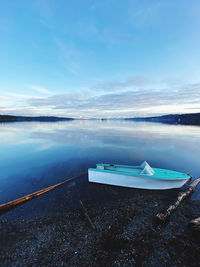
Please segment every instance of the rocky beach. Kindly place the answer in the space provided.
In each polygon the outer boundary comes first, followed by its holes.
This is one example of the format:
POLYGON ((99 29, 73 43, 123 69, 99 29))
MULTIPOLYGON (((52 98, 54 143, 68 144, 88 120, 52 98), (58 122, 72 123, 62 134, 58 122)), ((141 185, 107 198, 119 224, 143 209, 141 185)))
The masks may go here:
MULTIPOLYGON (((199 266, 200 258, 200 237, 190 229, 188 225, 189 221, 200 216, 200 201, 187 199, 179 207, 165 224, 159 224, 154 217, 159 212, 166 209, 176 198, 178 190, 155 191, 131 189, 97 184, 88 183, 86 175, 69 186, 63 185, 61 189, 56 189, 52 195, 54 197, 58 194, 62 195, 62 211, 53 215, 32 217, 11 219, 10 215, 14 212, 17 213, 29 204, 27 203, 12 211, 0 218, 0 258, 1 266, 123 266, 199 266), (83 203, 96 229, 93 229, 84 215, 80 207, 80 199, 83 203)), ((31 200, 40 202, 41 197, 36 200, 31 200)))

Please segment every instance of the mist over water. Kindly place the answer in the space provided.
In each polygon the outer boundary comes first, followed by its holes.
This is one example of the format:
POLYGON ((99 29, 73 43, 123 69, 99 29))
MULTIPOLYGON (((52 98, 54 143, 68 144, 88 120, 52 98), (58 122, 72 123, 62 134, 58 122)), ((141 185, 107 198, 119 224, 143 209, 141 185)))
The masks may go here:
MULTIPOLYGON (((47 123, 41 122, 30 122, 10 123, 0 124, 0 204, 33 192, 62 181, 85 171, 90 167, 94 167, 96 163, 113 163, 120 164, 137 165, 145 160, 153 167, 169 169, 189 173, 196 179, 200 174, 200 127, 192 126, 170 125, 155 123, 124 121, 76 121, 72 121, 47 123)), ((29 206, 34 210, 33 215, 53 213, 57 207, 49 209, 49 200, 59 202, 59 194, 56 195, 48 194, 30 202, 29 206), (34 209, 35 204, 39 205, 42 204, 40 209, 34 209)), ((200 199, 200 190, 198 189, 193 196, 193 199, 200 199)), ((60 194, 66 192, 61 189, 60 194)), ((13 214, 17 214, 16 210, 13 214)))

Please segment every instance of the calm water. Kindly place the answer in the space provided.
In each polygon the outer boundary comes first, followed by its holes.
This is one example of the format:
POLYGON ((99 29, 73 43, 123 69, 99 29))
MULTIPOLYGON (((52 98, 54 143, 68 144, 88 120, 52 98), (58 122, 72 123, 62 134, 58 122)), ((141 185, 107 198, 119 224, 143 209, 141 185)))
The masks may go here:
MULTIPOLYGON (((158 124, 139 122, 115 121, 71 121, 67 122, 58 122, 50 123, 28 122, 0 124, 0 204, 51 185, 78 174, 84 171, 98 163, 110 163, 136 165, 145 160, 154 167, 170 169, 193 174, 194 179, 200 175, 200 127, 192 126, 182 126, 158 124)), ((25 204, 26 208, 19 208, 11 212, 17 216, 24 216, 23 211, 36 215, 46 213, 55 212, 56 207, 52 210, 49 206, 49 197, 52 201, 57 201, 51 198, 51 193, 48 193, 44 198, 43 196, 31 202, 33 204, 25 204), (41 210, 34 209, 34 203, 41 204, 41 210)), ((200 199, 200 190, 197 190, 193 196, 196 199, 200 199)))

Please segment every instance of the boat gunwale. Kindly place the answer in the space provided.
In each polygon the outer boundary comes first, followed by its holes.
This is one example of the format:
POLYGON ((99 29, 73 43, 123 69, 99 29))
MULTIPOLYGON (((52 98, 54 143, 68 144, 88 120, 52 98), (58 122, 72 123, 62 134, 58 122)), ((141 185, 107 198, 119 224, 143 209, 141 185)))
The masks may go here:
POLYGON ((107 164, 99 163, 101 164, 96 164, 96 167, 98 165, 102 166, 111 167, 116 167, 114 166, 118 167, 133 168, 138 168, 142 169, 145 167, 143 166, 139 166, 141 165, 137 166, 125 165, 111 164, 107 164))
MULTIPOLYGON (((183 174, 188 176, 184 177, 179 177, 173 178, 175 177, 170 177, 162 178, 155 175, 150 176, 146 175, 135 175, 134 173, 128 172, 118 171, 112 170, 108 170, 93 168, 89 168, 88 171, 90 170, 92 171, 96 171, 108 173, 123 175, 126 175, 136 177, 149 178, 163 180, 171 180, 169 181, 176 180, 187 180, 191 177, 187 174, 183 173, 169 170, 164 169, 152 168, 155 169, 160 170, 164 170, 168 171, 183 174)), ((96 164, 98 165, 111 166, 108 164, 96 164)), ((129 168, 138 167, 142 167, 140 166, 128 166, 129 168)), ((125 167, 127 165, 114 165, 122 167, 121 166, 125 167)))

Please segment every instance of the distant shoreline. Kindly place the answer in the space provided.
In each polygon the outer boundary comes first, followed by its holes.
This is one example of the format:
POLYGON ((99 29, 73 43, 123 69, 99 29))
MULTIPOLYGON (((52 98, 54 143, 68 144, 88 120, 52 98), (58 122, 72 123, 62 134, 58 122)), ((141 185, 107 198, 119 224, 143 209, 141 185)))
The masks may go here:
POLYGON ((160 116, 139 118, 125 118, 124 120, 142 121, 155 122, 170 124, 190 125, 200 125, 200 113, 193 113, 189 114, 172 114, 160 116))
POLYGON ((36 117, 26 116, 22 116, 6 115, 0 115, 0 123, 5 122, 19 122, 30 121, 47 122, 65 121, 74 120, 73 118, 56 117, 52 116, 40 116, 36 117))
POLYGON ((74 120, 98 120, 102 121, 113 120, 111 121, 117 120, 138 121, 156 122, 161 123, 169 124, 184 125, 200 125, 200 113, 193 113, 189 114, 171 114, 159 116, 149 117, 142 117, 122 118, 118 118, 120 119, 114 118, 102 118, 104 119, 96 118, 87 118, 89 119, 80 118, 82 119, 74 118, 59 117, 53 116, 32 116, 34 117, 28 116, 24 116, 4 115, 0 115, 0 123, 13 122, 22 122, 26 121, 26 122, 30 121, 47 122, 67 121, 74 120))

